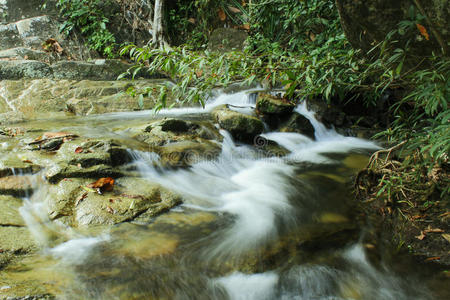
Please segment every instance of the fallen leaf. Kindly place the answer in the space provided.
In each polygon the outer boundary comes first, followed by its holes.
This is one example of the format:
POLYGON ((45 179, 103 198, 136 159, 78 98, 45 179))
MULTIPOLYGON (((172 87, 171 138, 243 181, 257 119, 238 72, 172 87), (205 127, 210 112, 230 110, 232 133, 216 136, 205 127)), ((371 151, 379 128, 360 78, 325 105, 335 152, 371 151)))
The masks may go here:
POLYGON ((437 228, 432 228, 429 226, 428 228, 424 230, 424 233, 443 233, 444 231, 444 230, 437 228))
POLYGON ((442 258, 438 257, 431 257, 424 260, 427 261, 432 261, 439 260, 442 258))
POLYGON ((78 147, 75 149, 75 153, 82 153, 83 152, 83 148, 82 147, 78 147))
POLYGON ((189 18, 188 21, 189 22, 193 24, 197 23, 196 22, 196 19, 194 18, 189 18))
POLYGON ((218 11, 218 15, 221 22, 222 20, 222 22, 226 20, 226 15, 223 9, 219 9, 218 11))
POLYGON ((242 11, 239 9, 235 7, 229 6, 228 7, 229 11, 230 11, 234 13, 239 13, 242 11))
POLYGON ((108 206, 106 208, 107 212, 112 213, 110 214, 115 214, 116 212, 112 207, 108 206))
POLYGON ((78 204, 82 201, 88 196, 88 192, 86 192, 84 193, 76 199, 75 206, 75 207, 79 205, 78 204))
POLYGON ((417 239, 422 240, 426 237, 426 233, 425 235, 424 231, 421 231, 420 235, 419 236, 415 236, 417 239))
POLYGON ((107 178, 101 178, 97 180, 97 181, 87 185, 87 187, 91 188, 95 188, 100 194, 106 191, 112 191, 114 187, 114 183, 115 181, 114 179, 110 177, 105 177, 107 178))
POLYGON ((203 71, 202 70, 198 70, 195 72, 197 77, 201 77, 203 75, 203 71))
POLYGON ((416 25, 422 36, 425 37, 426 40, 429 40, 429 35, 426 29, 423 25, 417 23, 416 25))
POLYGON ((28 60, 29 59, 28 55, 25 55, 24 58, 24 60, 28 60))
POLYGON ((63 49, 60 45, 56 39, 52 38, 48 39, 42 44, 43 49, 48 52, 55 52, 59 54, 62 54, 64 50, 63 49))
POLYGON ((27 159, 23 160, 22 161, 22 162, 27 163, 28 163, 32 164, 33 162, 27 159))

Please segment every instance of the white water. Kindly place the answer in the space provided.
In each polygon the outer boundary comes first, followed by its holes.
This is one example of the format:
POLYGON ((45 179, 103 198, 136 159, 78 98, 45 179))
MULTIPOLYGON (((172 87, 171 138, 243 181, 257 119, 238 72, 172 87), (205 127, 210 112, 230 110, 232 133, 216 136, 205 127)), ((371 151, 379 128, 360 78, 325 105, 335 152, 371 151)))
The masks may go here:
MULTIPOLYGON (((307 117, 314 126, 316 140, 294 133, 267 132, 262 136, 275 142, 292 152, 285 157, 262 157, 255 147, 236 144, 227 131, 221 131, 223 136, 222 151, 219 157, 212 161, 201 161, 186 169, 167 170, 158 166, 159 156, 150 152, 131 151, 135 158, 134 164, 142 176, 152 182, 156 182, 183 196, 184 207, 233 216, 228 227, 217 231, 201 255, 203 260, 237 257, 259 247, 276 241, 279 236, 279 227, 296 228, 301 221, 297 212, 298 188, 302 186, 301 180, 295 177, 300 162, 320 164, 336 163, 324 154, 331 153, 346 153, 350 151, 363 151, 379 149, 377 145, 369 141, 339 135, 336 131, 327 129, 315 119, 313 114, 303 104, 295 109, 307 117)), ((360 244, 344 250, 338 257, 345 262, 346 268, 339 268, 325 264, 289 266, 288 270, 276 270, 255 274, 235 272, 227 276, 211 279, 211 284, 225 290, 230 299, 407 299, 412 294, 421 299, 426 297, 414 292, 406 293, 402 281, 387 272, 377 270, 368 261, 360 244)), ((30 199, 21 211, 31 231, 47 248, 47 253, 69 264, 80 265, 95 251, 95 246, 114 238, 104 234, 94 237, 85 236, 50 222, 45 214, 45 204, 37 199, 30 199), (65 236, 60 244, 49 243, 49 230, 65 236)), ((206 112, 224 103, 242 107, 254 105, 246 92, 230 95, 221 95, 206 105, 206 112)), ((202 108, 164 110, 163 114, 205 113, 202 108)), ((125 113, 122 117, 131 118, 132 114, 125 113)))

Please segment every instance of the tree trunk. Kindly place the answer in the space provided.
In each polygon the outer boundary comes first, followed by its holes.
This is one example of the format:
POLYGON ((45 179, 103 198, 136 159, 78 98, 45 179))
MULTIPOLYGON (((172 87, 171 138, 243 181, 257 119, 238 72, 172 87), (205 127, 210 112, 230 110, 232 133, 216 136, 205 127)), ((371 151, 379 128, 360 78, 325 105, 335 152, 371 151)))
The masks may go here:
POLYGON ((164 38, 163 17, 162 18, 163 12, 164 0, 156 0, 155 3, 154 13, 153 26, 153 39, 152 44, 153 42, 154 47, 163 48, 168 45, 164 38))

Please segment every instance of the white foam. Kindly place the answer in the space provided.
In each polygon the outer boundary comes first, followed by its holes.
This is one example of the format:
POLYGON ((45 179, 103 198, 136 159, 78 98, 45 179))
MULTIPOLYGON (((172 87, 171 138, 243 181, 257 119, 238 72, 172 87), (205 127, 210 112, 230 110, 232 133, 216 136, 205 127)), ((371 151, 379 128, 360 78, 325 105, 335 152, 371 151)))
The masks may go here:
POLYGON ((274 299, 275 295, 275 289, 279 278, 277 274, 273 272, 269 272, 249 275, 237 272, 228 276, 216 279, 215 283, 220 285, 225 288, 231 300, 255 300, 274 299))

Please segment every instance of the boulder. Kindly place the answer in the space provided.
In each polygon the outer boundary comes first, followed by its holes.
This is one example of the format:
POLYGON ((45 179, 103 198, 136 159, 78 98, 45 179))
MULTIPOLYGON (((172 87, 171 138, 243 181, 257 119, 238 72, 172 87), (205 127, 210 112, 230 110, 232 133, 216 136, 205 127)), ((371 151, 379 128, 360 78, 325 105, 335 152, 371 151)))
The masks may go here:
POLYGON ((337 0, 336 2, 342 25, 347 38, 354 48, 361 49, 366 52, 385 39, 387 34, 391 31, 398 28, 398 23, 405 20, 411 20, 411 16, 415 18, 418 14, 426 16, 420 25, 424 26, 427 31, 428 36, 421 34, 419 28, 415 28, 403 35, 398 35, 394 38, 399 41, 396 47, 403 47, 409 39, 410 54, 407 58, 412 59, 416 56, 420 60, 422 55, 430 55, 433 51, 438 54, 444 53, 448 56, 448 46, 447 42, 450 38, 450 8, 447 0, 418 1, 398 0, 400 1, 382 0, 372 0, 368 1, 356 0, 337 0))
POLYGON ((247 32, 241 30, 230 28, 218 28, 213 31, 209 37, 208 48, 211 51, 226 52, 230 51, 243 50, 245 45, 245 42, 248 36, 247 32))
POLYGON ((96 80, 115 80, 121 73, 125 72, 131 66, 118 60, 109 60, 99 59, 92 62, 74 61, 61 61, 54 63, 51 67, 54 79, 62 79, 81 80, 85 79, 96 80))
POLYGON ((167 144, 161 147, 154 149, 159 155, 161 157, 161 161, 164 166, 177 167, 186 167, 202 161, 214 160, 221 152, 221 148, 219 144, 214 142, 198 138, 198 139, 191 141, 181 141, 167 144))
POLYGON ((258 113, 265 114, 279 114, 284 115, 292 112, 295 107, 295 104, 286 99, 277 97, 267 94, 259 93, 256 103, 256 109, 258 113))
POLYGON ((212 114, 215 119, 219 124, 220 127, 230 132, 230 133, 236 140, 246 142, 252 142, 255 137, 263 132, 264 128, 262 121, 255 117, 231 110, 226 105, 222 105, 213 110, 212 114))
POLYGON ((116 180, 112 191, 106 192, 99 194, 85 189, 85 187, 95 179, 72 179, 59 182, 58 184, 50 187, 48 193, 47 202, 49 209, 49 215, 51 219, 60 219, 67 224, 73 226, 110 225, 130 221, 144 214, 149 219, 166 211, 181 203, 181 198, 156 184, 141 178, 125 177, 116 180))
POLYGON ((293 112, 289 117, 289 118, 282 123, 279 129, 280 132, 294 132, 302 134, 314 139, 314 135, 315 131, 314 128, 308 119, 304 116, 296 112, 293 112))

